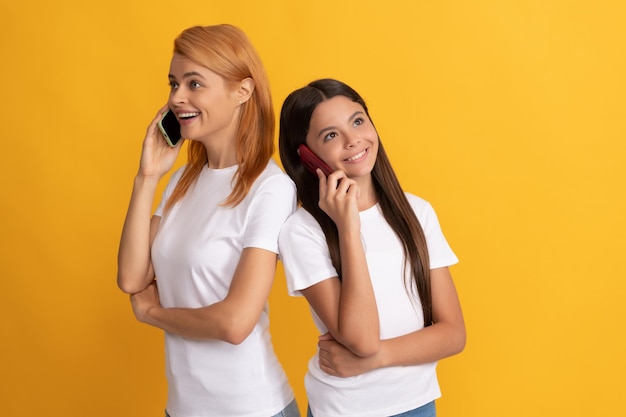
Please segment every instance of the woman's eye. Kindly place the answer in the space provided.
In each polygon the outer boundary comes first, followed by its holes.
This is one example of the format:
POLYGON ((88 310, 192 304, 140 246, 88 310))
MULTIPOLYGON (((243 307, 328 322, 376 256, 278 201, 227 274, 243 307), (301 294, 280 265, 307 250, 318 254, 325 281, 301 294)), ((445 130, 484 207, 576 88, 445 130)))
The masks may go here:
POLYGON ((178 87, 178 83, 174 82, 175 81, 170 81, 169 84, 171 90, 177 89, 178 87))
POLYGON ((197 88, 201 87, 200 83, 199 83, 195 81, 191 81, 190 83, 190 87, 193 89, 197 89, 197 88))
POLYGON ((361 118, 357 118, 356 120, 355 118, 354 125, 358 126, 363 124, 364 122, 365 121, 361 118))
POLYGON ((338 135, 334 132, 331 132, 327 134, 324 138, 325 141, 330 140, 336 137, 338 135))

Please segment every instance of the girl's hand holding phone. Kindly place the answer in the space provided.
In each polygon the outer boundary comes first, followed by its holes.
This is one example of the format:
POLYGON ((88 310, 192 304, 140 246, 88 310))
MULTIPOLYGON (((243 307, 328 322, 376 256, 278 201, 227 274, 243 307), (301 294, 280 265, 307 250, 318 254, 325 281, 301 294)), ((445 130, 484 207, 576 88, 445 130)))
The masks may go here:
POLYGON ((143 144, 139 171, 138 175, 146 177, 154 177, 159 179, 171 169, 177 158, 181 148, 182 140, 174 147, 170 147, 165 140, 162 133, 158 127, 158 123, 161 119, 164 112, 168 110, 167 105, 160 109, 158 113, 147 128, 146 135, 143 144))
POLYGON ((317 172, 319 180, 319 193, 320 197, 319 206, 333 221, 340 232, 343 228, 348 231, 360 232, 360 220, 357 200, 359 196, 360 190, 356 182, 345 175, 344 171, 336 171, 326 177, 322 171, 318 168, 317 172))
POLYGON ((318 156, 305 144, 301 144, 298 149, 300 160, 306 169, 318 176, 319 182, 320 207, 333 221, 339 230, 352 226, 355 233, 360 232, 360 218, 358 212, 357 200, 359 196, 360 190, 355 181, 349 179, 343 171, 335 171, 324 161, 318 156))

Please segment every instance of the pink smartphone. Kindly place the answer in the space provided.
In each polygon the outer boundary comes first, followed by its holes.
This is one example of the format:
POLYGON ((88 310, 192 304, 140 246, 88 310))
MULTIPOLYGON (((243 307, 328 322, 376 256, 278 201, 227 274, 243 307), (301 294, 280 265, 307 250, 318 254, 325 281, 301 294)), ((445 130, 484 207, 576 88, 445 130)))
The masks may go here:
POLYGON ((303 165, 311 172, 316 175, 316 169, 319 167, 326 176, 330 175, 334 170, 329 166, 322 160, 305 144, 301 144, 298 149, 300 158, 303 165))

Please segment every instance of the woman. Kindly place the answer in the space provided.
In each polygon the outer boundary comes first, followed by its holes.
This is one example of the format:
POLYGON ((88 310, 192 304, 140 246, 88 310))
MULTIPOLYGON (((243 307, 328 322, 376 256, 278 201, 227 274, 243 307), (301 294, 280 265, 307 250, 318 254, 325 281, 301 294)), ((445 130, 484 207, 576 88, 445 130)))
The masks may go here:
POLYGON ((244 32, 230 25, 187 28, 176 38, 168 77, 171 89, 168 103, 148 127, 119 249, 118 286, 131 295, 132 308, 138 320, 165 331, 166 365, 168 392, 166 414, 172 417, 225 416, 299 416, 298 409, 285 374, 274 353, 268 329, 267 301, 276 268, 278 233, 283 222, 295 208, 295 186, 271 159, 273 151, 274 116, 268 80, 260 59, 244 32), (169 147, 156 125, 167 107, 178 117, 181 136, 189 140, 187 165, 172 175, 156 212, 150 216, 157 183, 172 168, 181 146, 169 147))
POLYGON ((436 216, 430 204, 416 196, 403 192, 387 158, 364 101, 352 88, 336 80, 317 80, 290 94, 283 104, 280 119, 279 144, 281 160, 288 174, 295 181, 302 206, 286 222, 278 239, 290 293, 304 295, 312 309, 314 320, 321 334, 318 352, 310 362, 305 382, 309 403, 309 416, 322 417, 351 416, 357 417, 404 416, 435 416, 434 401, 440 394, 435 368, 438 360, 460 352, 465 345, 465 329, 460 305, 449 269, 457 260, 442 233, 436 216), (300 158, 303 143, 334 171, 327 176, 318 168, 314 176, 304 168, 300 158))

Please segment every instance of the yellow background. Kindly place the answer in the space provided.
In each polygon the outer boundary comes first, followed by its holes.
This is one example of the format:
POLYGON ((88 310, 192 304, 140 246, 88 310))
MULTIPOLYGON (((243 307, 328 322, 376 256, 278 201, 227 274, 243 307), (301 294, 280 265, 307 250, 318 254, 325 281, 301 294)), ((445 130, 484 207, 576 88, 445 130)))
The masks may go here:
MULTIPOLYGON (((276 110, 289 92, 315 78, 336 77, 349 83, 365 96, 378 129, 405 189, 430 200, 438 213, 446 236, 462 261, 453 270, 467 320, 468 346, 461 355, 441 361, 439 368, 443 397, 437 405, 441 417, 587 416, 614 416, 623 412, 626 339, 624 332, 626 206, 625 189, 626 6, 622 1, 529 0, 417 1, 162 1, 112 0, 107 2, 3 0, 0 7, 1 63, 0 264, 0 408, 5 416, 161 416, 166 396, 161 332, 135 322, 126 296, 115 286, 117 245, 146 126, 167 97, 167 73, 174 36, 193 24, 233 23, 246 31, 261 54, 271 79, 276 110)), ((271 297, 273 340, 304 411, 306 404, 302 379, 317 338, 304 299, 288 298, 281 271, 271 297)))

